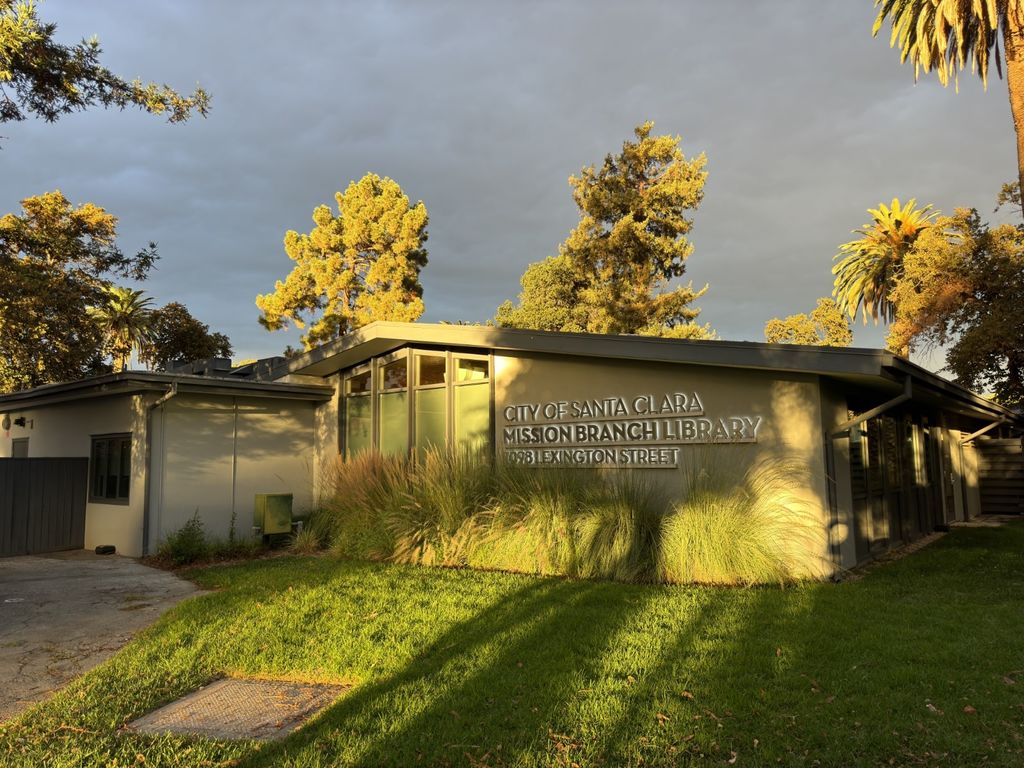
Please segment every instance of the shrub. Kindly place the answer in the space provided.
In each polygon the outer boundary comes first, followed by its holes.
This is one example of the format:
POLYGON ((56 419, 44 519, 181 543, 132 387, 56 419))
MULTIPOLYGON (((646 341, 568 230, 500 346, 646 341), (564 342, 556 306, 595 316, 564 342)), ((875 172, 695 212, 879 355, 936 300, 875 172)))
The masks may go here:
POLYGON ((429 451, 418 461, 367 453, 336 466, 332 479, 333 488, 310 518, 309 538, 329 543, 334 554, 424 565, 460 566, 638 582, 648 581, 744 584, 783 582, 814 573, 809 554, 819 529, 792 489, 799 470, 786 462, 747 468, 740 463, 700 454, 684 473, 683 500, 669 508, 661 490, 641 474, 561 467, 540 469, 492 462, 472 452, 429 451))
POLYGON ((232 540, 229 536, 228 540, 218 539, 210 540, 207 544, 207 558, 213 560, 230 560, 255 557, 264 551, 265 547, 259 538, 236 538, 232 540))
POLYGON ((673 583, 696 583, 738 585, 782 583, 817 574, 821 569, 814 551, 823 551, 819 529, 806 502, 797 495, 794 479, 806 473, 798 463, 777 460, 759 462, 744 470, 733 460, 713 464, 707 461, 686 468, 684 497, 663 521, 658 566, 658 580, 673 583))
POLYGON ((323 543, 320 537, 314 529, 310 527, 304 527, 292 536, 289 543, 289 548, 293 553, 303 555, 315 554, 321 550, 323 543))
POLYGON ((332 551, 343 556, 373 559, 387 559, 395 549, 395 540, 385 522, 390 510, 403 503, 406 498, 410 481, 408 461, 397 457, 382 456, 373 452, 365 452, 350 460, 337 462, 330 471, 320 506, 310 515, 309 526, 323 540, 330 543, 332 551))
POLYGON ((596 473, 586 470, 563 468, 549 468, 540 471, 515 465, 498 465, 494 472, 495 493, 490 506, 482 515, 484 532, 471 554, 469 564, 478 567, 543 574, 579 575, 573 522, 588 505, 598 481, 596 473))
POLYGON ((177 531, 167 536, 161 544, 158 551, 159 556, 168 559, 176 565, 186 565, 197 561, 207 556, 208 552, 208 547, 203 528, 203 524, 196 510, 192 517, 177 531))
POLYGON ((609 578, 624 581, 654 581, 661 525, 666 511, 665 500, 649 481, 635 473, 621 473, 605 482, 574 523, 577 541, 578 561, 577 571, 580 576, 609 578))
POLYGON ((399 562, 454 566, 467 564, 470 550, 481 534, 480 513, 489 505, 493 488, 493 472, 489 461, 472 451, 446 451, 433 449, 426 452, 421 462, 407 462, 404 469, 410 481, 403 494, 392 498, 385 515, 385 523, 394 538, 394 546, 390 559, 399 562))

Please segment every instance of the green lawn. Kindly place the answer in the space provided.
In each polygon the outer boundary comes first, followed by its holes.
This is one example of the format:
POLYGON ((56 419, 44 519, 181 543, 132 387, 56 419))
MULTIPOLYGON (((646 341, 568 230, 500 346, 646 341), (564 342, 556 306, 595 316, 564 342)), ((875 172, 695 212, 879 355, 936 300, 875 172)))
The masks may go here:
POLYGON ((399 765, 673 765, 695 763, 749 765, 1023 765, 1024 756, 1024 524, 1000 529, 961 529, 909 558, 876 569, 860 581, 785 589, 719 589, 639 586, 290 557, 195 571, 190 576, 215 592, 183 603, 108 662, 16 722, 0 727, 0 766, 399 765), (351 682, 354 688, 325 714, 286 741, 271 745, 121 734, 121 725, 223 673, 351 682))

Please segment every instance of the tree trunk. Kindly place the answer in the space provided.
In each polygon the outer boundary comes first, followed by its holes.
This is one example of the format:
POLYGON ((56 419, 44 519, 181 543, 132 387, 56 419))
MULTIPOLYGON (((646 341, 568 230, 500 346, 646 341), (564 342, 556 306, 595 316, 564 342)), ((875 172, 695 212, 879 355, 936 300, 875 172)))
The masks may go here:
POLYGON ((1018 163, 1018 180, 1020 184, 1020 192, 1024 196, 1024 27, 1018 13, 1010 11, 1005 14, 1003 29, 1003 38, 1007 75, 1007 84, 1012 116, 1016 134, 1018 163))

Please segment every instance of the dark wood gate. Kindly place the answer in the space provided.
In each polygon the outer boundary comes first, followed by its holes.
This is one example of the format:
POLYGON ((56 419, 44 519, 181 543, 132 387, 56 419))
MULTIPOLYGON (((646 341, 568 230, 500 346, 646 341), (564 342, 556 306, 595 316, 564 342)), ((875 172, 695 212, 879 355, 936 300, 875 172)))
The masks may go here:
POLYGON ((41 553, 82 548, 84 544, 85 515, 87 495, 88 458, 6 458, 0 460, 0 557, 41 553))
POLYGON ((1012 439, 980 439, 975 442, 979 459, 979 479, 981 512, 991 514, 1024 514, 1024 454, 1021 437, 1012 439))

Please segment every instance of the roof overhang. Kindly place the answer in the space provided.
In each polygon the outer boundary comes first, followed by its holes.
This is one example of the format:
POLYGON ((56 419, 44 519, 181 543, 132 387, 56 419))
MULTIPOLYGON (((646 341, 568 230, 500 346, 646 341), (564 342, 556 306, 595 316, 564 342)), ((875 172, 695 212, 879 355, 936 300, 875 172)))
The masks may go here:
POLYGON ((554 332, 499 328, 488 326, 462 326, 438 324, 376 322, 296 358, 274 370, 274 378, 292 374, 325 377, 374 357, 410 345, 481 349, 503 352, 536 353, 628 360, 825 373, 878 375, 882 367, 888 364, 893 355, 880 350, 853 348, 842 349, 729 341, 697 341, 630 335, 610 335, 554 332))
POLYGON ((298 384, 233 380, 224 378, 149 372, 125 372, 88 378, 72 382, 47 385, 28 390, 0 396, 0 412, 93 398, 152 392, 166 393, 173 385, 178 392, 216 396, 281 399, 318 402, 329 400, 334 394, 333 387, 322 385, 298 384))
POLYGON ((1015 423, 1024 423, 1024 417, 885 350, 861 348, 841 348, 728 341, 701 341, 627 335, 610 335, 554 332, 475 326, 416 323, 375 322, 285 363, 272 371, 274 380, 286 376, 326 377, 406 346, 492 351, 496 353, 557 355, 806 373, 852 382, 872 381, 884 388, 899 389, 909 376, 922 394, 929 392, 958 404, 957 408, 981 418, 1004 418, 1015 423))

